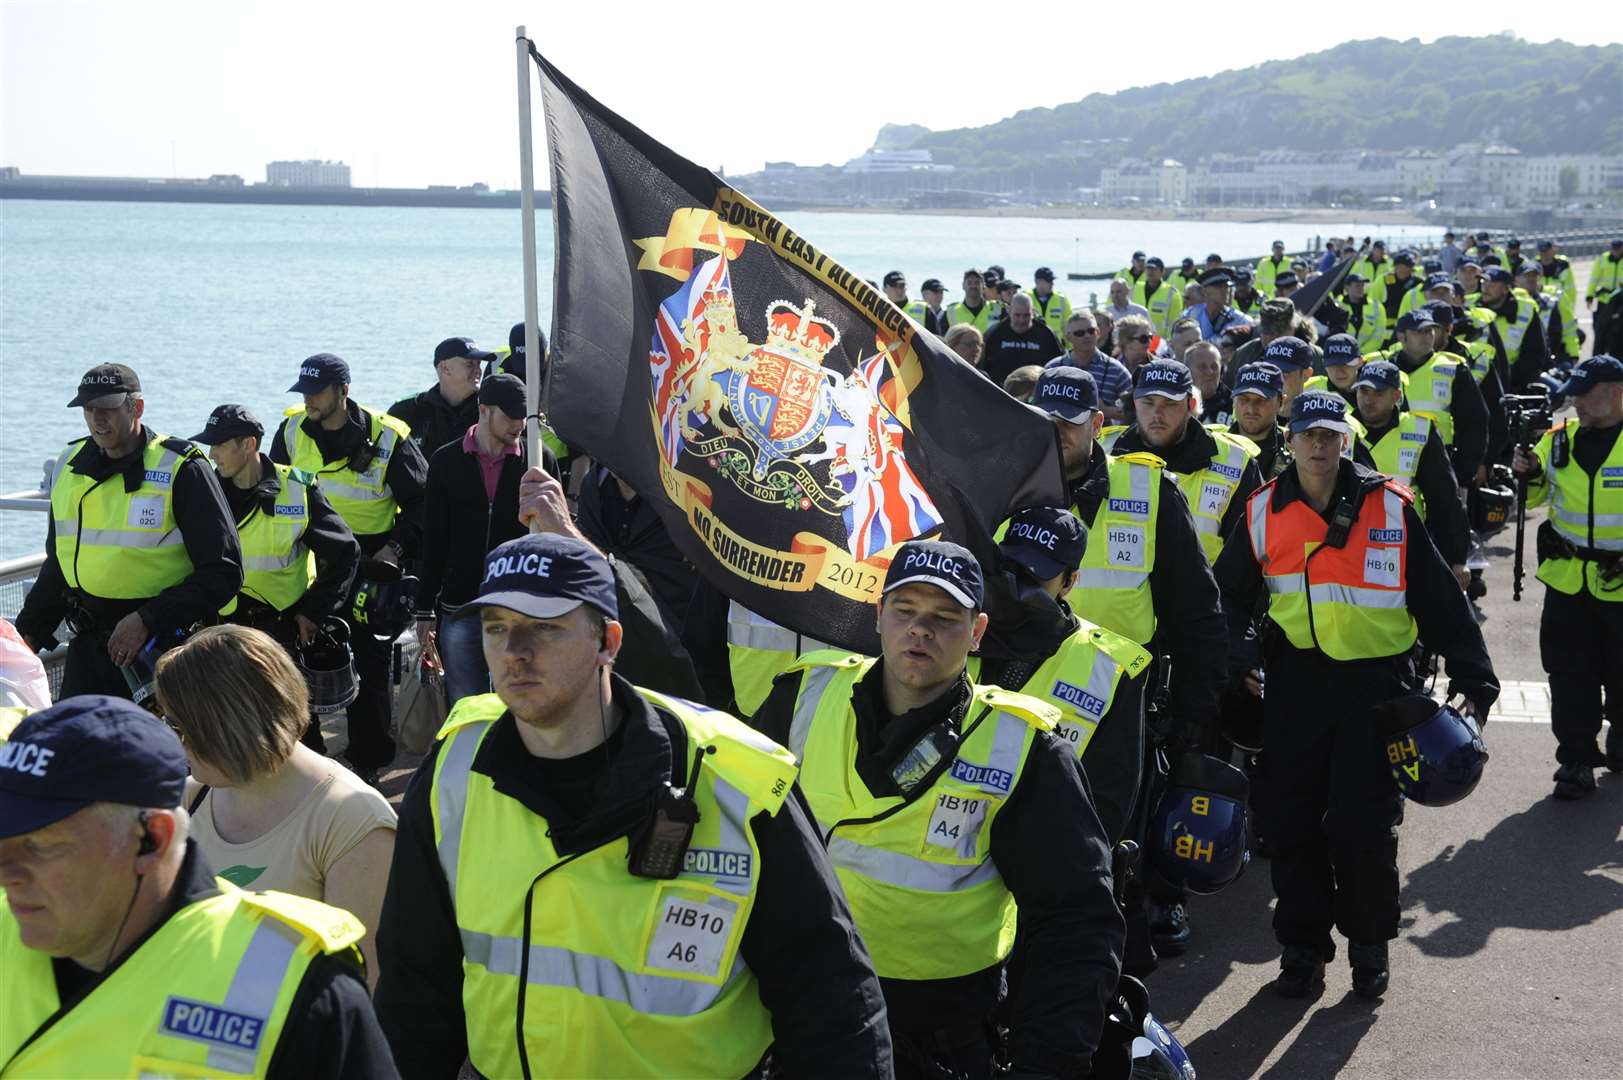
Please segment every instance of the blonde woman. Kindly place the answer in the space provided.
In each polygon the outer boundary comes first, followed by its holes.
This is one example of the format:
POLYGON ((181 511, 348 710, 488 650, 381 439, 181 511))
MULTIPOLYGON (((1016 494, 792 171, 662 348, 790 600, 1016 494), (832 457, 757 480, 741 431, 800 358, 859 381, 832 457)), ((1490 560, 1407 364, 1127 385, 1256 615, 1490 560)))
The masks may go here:
POLYGON ((949 327, 943 342, 969 364, 979 369, 983 345, 983 336, 977 328, 966 323, 962 323, 949 327))
POLYGON ((260 630, 234 625, 207 628, 160 658, 154 683, 160 709, 185 744, 193 780, 186 799, 193 818, 192 837, 218 874, 242 888, 287 892, 312 898, 353 912, 369 930, 361 944, 372 985, 377 981, 374 936, 393 851, 396 815, 383 796, 345 768, 299 743, 309 718, 307 685, 282 646, 260 630))

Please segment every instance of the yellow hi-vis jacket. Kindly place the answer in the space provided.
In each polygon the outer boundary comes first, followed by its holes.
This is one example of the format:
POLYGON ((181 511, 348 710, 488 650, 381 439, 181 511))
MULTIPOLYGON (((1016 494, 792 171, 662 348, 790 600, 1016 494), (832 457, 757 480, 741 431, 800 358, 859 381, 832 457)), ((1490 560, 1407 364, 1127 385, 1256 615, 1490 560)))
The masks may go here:
POLYGON ((387 485, 387 467, 397 446, 409 437, 410 429, 404 422, 386 413, 362 407, 362 411, 369 419, 369 438, 378 450, 364 472, 357 472, 345 462, 326 464, 316 443, 301 427, 306 412, 301 405, 285 411, 283 438, 291 466, 317 478, 327 499, 357 537, 387 533, 394 527, 398 506, 387 485))
MULTIPOLYGON (((1596 474, 1588 474, 1578 465, 1569 447, 1578 430, 1578 420, 1569 418, 1563 426, 1546 433, 1533 449, 1543 471, 1529 481, 1528 505, 1535 506, 1548 499, 1551 504, 1549 520, 1558 533, 1575 547, 1623 555, 1623 437, 1618 438, 1596 474), (1568 442, 1567 461, 1559 469, 1552 465, 1552 449, 1559 430, 1568 442)), ((1541 560, 1536 574, 1539 580, 1560 592, 1573 596, 1583 590, 1604 601, 1623 602, 1623 585, 1613 583, 1610 588, 1600 580, 1597 562, 1581 556, 1541 560)))

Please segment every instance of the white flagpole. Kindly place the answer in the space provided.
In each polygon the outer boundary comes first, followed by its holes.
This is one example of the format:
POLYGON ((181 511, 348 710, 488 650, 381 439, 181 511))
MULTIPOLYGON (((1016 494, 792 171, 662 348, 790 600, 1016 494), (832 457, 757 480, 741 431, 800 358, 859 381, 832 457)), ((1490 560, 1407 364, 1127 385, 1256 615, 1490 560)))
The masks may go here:
POLYGON ((538 314, 532 137, 530 56, 526 28, 521 25, 516 28, 522 233, 525 324, 525 348, 526 411, 529 418, 526 425, 526 441, 529 465, 539 468, 542 464, 539 420, 534 419, 539 412, 541 351, 538 347, 538 314))

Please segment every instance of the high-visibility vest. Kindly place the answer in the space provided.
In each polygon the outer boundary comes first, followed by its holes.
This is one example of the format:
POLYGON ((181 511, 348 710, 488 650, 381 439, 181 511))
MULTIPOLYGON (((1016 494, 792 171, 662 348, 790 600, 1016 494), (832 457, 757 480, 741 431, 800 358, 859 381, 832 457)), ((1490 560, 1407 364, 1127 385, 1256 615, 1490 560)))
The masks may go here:
POLYGON ((1575 313, 1577 294, 1575 279, 1570 263, 1566 259, 1558 258, 1548 267, 1541 266, 1546 287, 1553 290, 1553 297, 1560 312, 1563 332, 1562 340, 1569 357, 1576 357, 1579 351, 1578 326, 1575 313))
POLYGON ((117 471, 101 481, 75 471, 68 464, 88 440, 82 439, 71 442, 56 466, 50 500, 54 526, 54 554, 67 586, 102 599, 139 599, 153 597, 186 579, 194 569, 173 511, 173 483, 181 464, 199 453, 191 444, 153 432, 142 452, 143 479, 135 492, 126 491, 124 473, 117 471))
POLYGON ((1292 260, 1287 256, 1281 256, 1277 260, 1270 255, 1258 261, 1253 272, 1253 283, 1258 292, 1271 298, 1275 290, 1278 277, 1281 272, 1291 273, 1290 265, 1292 260))
POLYGON ((1150 581, 1156 555, 1156 536, 1164 461, 1157 456, 1142 452, 1106 457, 1109 485, 1108 497, 1101 501, 1091 523, 1077 585, 1067 596, 1068 603, 1081 618, 1115 632, 1143 646, 1153 638, 1157 624, 1150 581))
MULTIPOLYGON (((271 463, 276 472, 279 488, 271 514, 266 514, 257 502, 249 508, 247 515, 237 526, 243 555, 244 580, 240 593, 284 612, 301 598, 316 578, 315 556, 303 542, 309 522, 308 497, 310 477, 285 465, 271 463)), ((237 600, 233 598, 220 612, 227 615, 235 610, 237 600)))
POLYGON ((729 600, 727 631, 729 668, 734 691, 734 700, 741 716, 751 717, 759 710, 769 694, 774 680, 785 671, 802 655, 834 648, 827 643, 801 635, 762 616, 734 600, 729 600))
POLYGON ((1362 302, 1357 303, 1344 296, 1337 301, 1349 314, 1349 318, 1358 317, 1361 321, 1354 331, 1360 351, 1374 351, 1386 337, 1386 322, 1383 308, 1367 292, 1362 302))
MULTIPOLYGON (((1054 705, 1061 713, 1053 734, 1082 757, 1103 717, 1109 712, 1123 678, 1132 679, 1145 671, 1153 658, 1148 651, 1121 635, 1079 619, 1079 627, 1026 679, 1019 692, 1054 705)), ((982 666, 981 657, 971 656, 968 662, 968 678, 976 683, 982 666)))
POLYGON ((557 866, 533 891, 523 1032, 530 1066, 535 1076, 745 1076, 772 1043, 771 1018, 739 950, 761 880, 760 854, 750 822, 758 814, 777 815, 797 774, 789 752, 724 713, 639 688, 635 691, 654 707, 677 717, 686 732, 686 754, 673 768, 672 784, 684 784, 698 755, 704 759, 692 792, 699 816, 679 877, 667 881, 634 876, 627 869, 628 839, 623 836, 562 864, 545 819, 496 788, 491 777, 473 769, 477 751, 506 709, 494 693, 458 701, 442 730, 430 797, 437 854, 453 904, 464 956, 462 992, 470 1062, 485 1077, 512 1077, 521 1074, 516 1031, 521 958, 525 955, 525 900, 538 871, 557 866))
POLYGON ((1297 649, 1316 649, 1331 659, 1344 661, 1394 656, 1407 652, 1417 639, 1417 627, 1406 605, 1407 538, 1404 510, 1409 501, 1407 493, 1393 481, 1364 494, 1357 519, 1343 548, 1325 546, 1329 525, 1304 499, 1295 499, 1280 513, 1270 509, 1275 480, 1259 488, 1247 502, 1247 519, 1253 554, 1262 570, 1269 598, 1269 616, 1297 649))
POLYGON ((1491 341, 1481 339, 1460 343, 1466 352, 1466 359, 1474 379, 1480 386, 1492 370, 1495 357, 1495 349, 1491 341))
POLYGON ((1051 292, 1046 302, 1036 294, 1035 290, 1027 290, 1038 319, 1046 324, 1060 342, 1065 344, 1065 335, 1064 328, 1073 311, 1072 305, 1067 296, 1056 291, 1051 292))
POLYGON ((265 1077, 268 1073, 299 985, 315 956, 345 952, 361 962, 355 946, 366 930, 350 913, 314 900, 275 892, 249 893, 216 878, 220 894, 182 906, 90 992, 29 1043, 30 1036, 60 1008, 51 956, 22 945, 19 928, 8 905, 0 904, 0 967, 7 991, 0 993, 0 1074, 7 1078, 110 1077, 265 1077))
POLYGON ((1454 439, 1454 419, 1451 411, 1454 389, 1454 381, 1458 370, 1467 363, 1461 358, 1451 353, 1434 353, 1419 367, 1408 373, 1405 395, 1411 411, 1426 413, 1432 418, 1444 443, 1452 446, 1454 439))
MULTIPOLYGON (((1244 436, 1231 433, 1226 425, 1204 425, 1218 445, 1207 467, 1189 474, 1170 472, 1188 501, 1202 548, 1210 562, 1222 551, 1224 540, 1220 532, 1221 522, 1240 483, 1246 462, 1258 456, 1260 450, 1254 442, 1244 436)), ((1100 441, 1108 455, 1127 426, 1117 425, 1101 430, 1100 441)))
POLYGON ((1516 297, 1516 312, 1513 320, 1508 320, 1500 313, 1495 311, 1494 323, 1504 346, 1507 364, 1513 368, 1519 357, 1523 340, 1534 319, 1538 318, 1538 305, 1530 299, 1516 297))
POLYGON ((1377 470, 1389 476, 1411 492, 1417 513, 1424 520, 1426 516, 1425 498, 1414 483, 1421 456, 1429 439, 1433 424, 1430 415, 1410 411, 1399 413, 1397 422, 1373 442, 1369 438, 1367 432, 1361 440, 1373 459, 1377 470))
MULTIPOLYGON (((1562 427, 1546 432, 1534 449, 1543 469, 1529 484, 1529 506, 1551 500, 1549 519, 1555 530, 1573 546, 1623 554, 1623 437, 1618 438, 1596 474, 1587 473, 1577 464, 1570 445, 1578 431, 1578 419, 1569 419, 1562 427), (1557 430, 1563 432, 1568 444, 1567 461, 1559 469, 1552 465, 1552 449, 1557 430)), ((1586 588, 1592 596, 1614 602, 1623 602, 1623 586, 1614 585, 1609 589, 1600 581, 1597 562, 1575 557, 1540 560, 1537 578, 1556 590, 1573 596, 1586 588)))
POLYGON ((1392 266, 1390 259, 1382 259, 1378 264, 1366 256, 1361 256, 1355 260, 1348 273, 1358 273, 1366 279, 1366 298, 1384 306, 1385 294, 1385 279, 1392 266))
MULTIPOLYGON (((968 975, 996 965, 1007 957, 1014 943, 1015 901, 990 855, 993 824, 1019 780, 1037 732, 1054 730, 1059 710, 1031 697, 975 684, 955 760, 928 790, 905 804, 901 796, 873 796, 855 772, 856 718, 851 702, 856 685, 878 660, 826 651, 806 656, 790 670, 804 672, 791 726, 790 747, 801 764, 800 782, 878 975, 889 979, 934 980, 968 975)), ((708 1075, 735 1075, 711 1067, 708 1075)))
MULTIPOLYGON (((1177 291, 1181 301, 1182 296, 1188 285, 1199 280, 1201 270, 1197 267, 1193 276, 1185 275, 1180 268, 1173 271, 1164 278, 1165 282, 1169 284, 1177 291)), ((1142 298, 1139 303, 1143 304, 1142 298)))
POLYGON ((1592 269, 1585 295, 1599 303, 1604 303, 1623 287, 1623 259, 1615 257, 1608 251, 1601 254, 1596 260, 1592 269))
POLYGON ((1182 294, 1167 281, 1163 281, 1160 288, 1145 298, 1143 285, 1139 287, 1136 301, 1148 310, 1152 325, 1158 334, 1165 337, 1170 337, 1173 325, 1184 310, 1182 294))
POLYGON ((387 467, 397 447, 409 437, 409 426, 394 416, 362 407, 362 411, 369 419, 369 438, 378 450, 365 471, 358 473, 349 467, 347 460, 327 465, 315 442, 301 427, 306 412, 301 405, 286 409, 283 436, 291 466, 317 478, 327 499, 358 537, 387 533, 394 527, 398 506, 387 484, 387 467))
POLYGON ((980 311, 972 313, 962 301, 953 303, 947 310, 949 327, 963 324, 972 325, 984 335, 1002 315, 1003 310, 1001 302, 993 299, 984 299, 980 311))

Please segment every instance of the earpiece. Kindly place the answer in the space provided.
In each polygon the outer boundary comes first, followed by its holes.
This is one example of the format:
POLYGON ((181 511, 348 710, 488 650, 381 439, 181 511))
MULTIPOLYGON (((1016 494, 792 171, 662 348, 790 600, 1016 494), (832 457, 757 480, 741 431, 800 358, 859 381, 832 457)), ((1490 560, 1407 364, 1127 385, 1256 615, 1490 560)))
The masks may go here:
POLYGON ((152 854, 157 850, 157 841, 148 827, 148 814, 143 811, 138 814, 138 820, 142 829, 142 834, 136 853, 137 857, 152 854))

